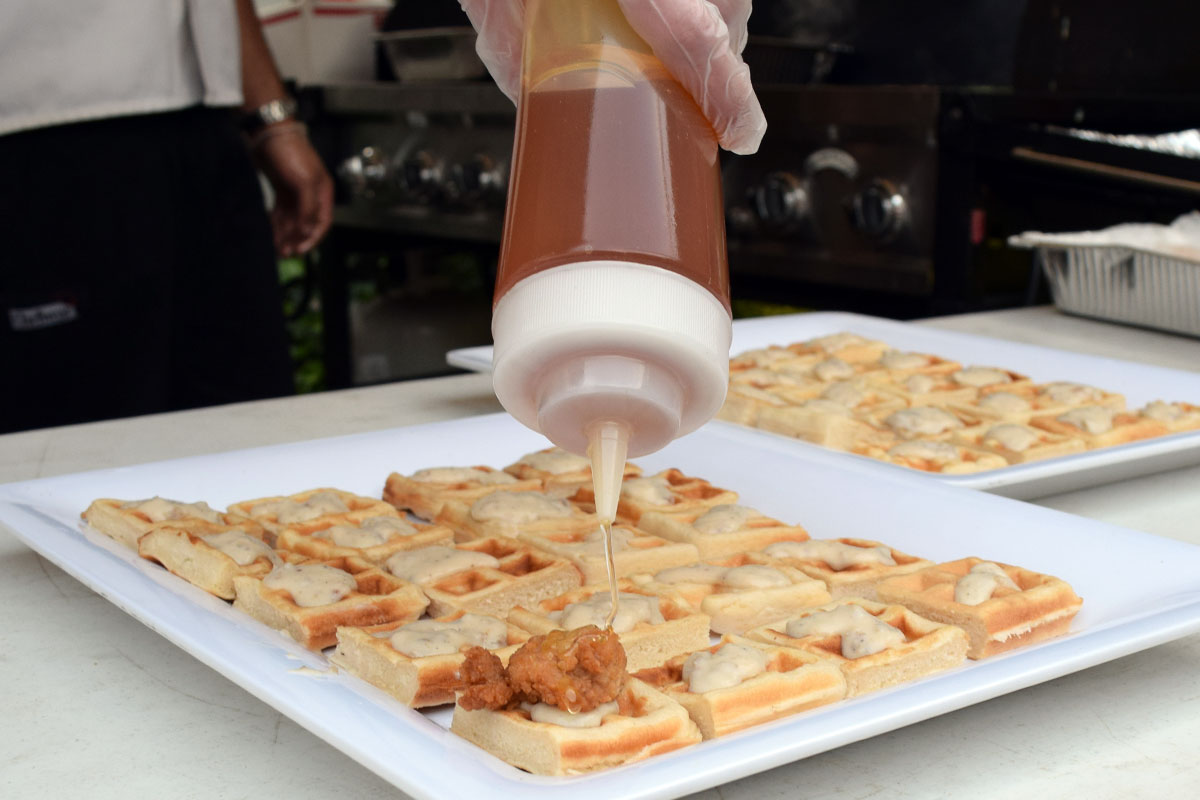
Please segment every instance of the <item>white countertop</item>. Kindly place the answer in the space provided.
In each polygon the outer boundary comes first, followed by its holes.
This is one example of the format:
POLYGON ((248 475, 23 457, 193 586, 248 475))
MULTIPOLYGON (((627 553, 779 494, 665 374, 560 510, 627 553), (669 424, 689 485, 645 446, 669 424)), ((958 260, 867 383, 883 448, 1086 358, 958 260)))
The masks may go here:
MULTIPOLYGON (((74 796, 112 798, 395 798, 402 794, 361 766, 160 637, 41 558, 0 527, 0 602, 9 621, 0 630, 0 683, 4 688, 6 723, 0 730, 0 795, 8 797, 74 796)), ((833 798, 970 796, 974 798, 1195 796, 1200 790, 1200 636, 1193 636, 701 793, 697 798, 833 798)), ((0 483, 499 411, 487 375, 458 376, 0 436, 0 483)), ((920 324, 1200 372, 1200 341, 1060 315, 1047 307, 928 319, 920 324)), ((1041 499, 1038 504, 1200 545, 1200 466, 1041 499)))

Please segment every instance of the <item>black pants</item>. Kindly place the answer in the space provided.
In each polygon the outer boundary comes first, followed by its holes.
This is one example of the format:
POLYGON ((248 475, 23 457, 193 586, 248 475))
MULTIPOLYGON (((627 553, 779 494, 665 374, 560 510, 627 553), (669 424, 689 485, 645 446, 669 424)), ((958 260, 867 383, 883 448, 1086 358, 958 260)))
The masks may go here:
POLYGON ((293 388, 270 228, 256 176, 228 111, 196 108, 188 110, 72 124, 0 136, 0 394, 0 432, 64 424, 283 395, 293 388))

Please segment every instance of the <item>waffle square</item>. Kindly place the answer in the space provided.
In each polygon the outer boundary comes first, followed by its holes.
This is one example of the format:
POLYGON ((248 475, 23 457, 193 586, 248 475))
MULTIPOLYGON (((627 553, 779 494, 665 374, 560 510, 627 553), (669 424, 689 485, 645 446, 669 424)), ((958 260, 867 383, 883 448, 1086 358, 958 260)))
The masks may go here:
MULTIPOLYGON (((238 515, 225 513, 212 509, 203 501, 188 503, 157 497, 141 500, 124 500, 105 498, 94 500, 80 516, 93 528, 131 549, 136 550, 138 540, 158 524, 166 522, 205 522, 222 525, 237 525, 246 517, 238 515)), ((275 541, 272 534, 268 542, 275 541)))
POLYGON ((1010 463, 1004 456, 986 448, 974 447, 959 442, 939 440, 929 441, 917 439, 901 442, 882 452, 868 454, 887 462, 923 471, 944 474, 967 474, 1006 467, 1010 463))
POLYGON ((524 710, 501 711, 479 710, 467 711, 456 705, 449 730, 518 768, 540 775, 568 775, 584 773, 638 761, 700 742, 701 734, 682 706, 640 681, 630 678, 618 699, 620 713, 604 717, 602 724, 593 728, 572 728, 544 722, 534 722, 524 710))
POLYGON ((600 524, 594 515, 563 498, 545 493, 539 490, 513 493, 504 491, 490 493, 471 504, 448 500, 435 519, 436 523, 452 529, 458 541, 498 536, 514 538, 523 533, 535 534, 562 531, 592 531, 600 524))
POLYGON ((398 512, 383 501, 332 488, 318 488, 286 496, 266 497, 238 502, 229 506, 229 512, 253 519, 277 535, 286 530, 308 533, 338 524, 353 524, 371 516, 389 515, 396 516, 398 512))
POLYGON ((643 514, 638 525, 643 531, 663 538, 695 546, 701 559, 719 558, 762 549, 771 544, 781 541, 806 541, 810 536, 800 525, 788 525, 746 506, 731 504, 691 510, 678 513, 650 511, 643 514))
MULTIPOLYGON (((694 562, 700 557, 695 545, 674 541, 650 534, 639 528, 619 522, 612 527, 614 567, 618 576, 626 576, 644 572, 651 572, 694 562)), ((607 563, 604 551, 603 533, 597 517, 591 515, 594 521, 589 528, 554 531, 520 532, 518 538, 541 550, 569 560, 582 575, 584 584, 607 582, 607 563)))
POLYGON ((444 467, 424 469, 407 476, 394 472, 387 477, 382 498, 397 509, 409 511, 426 520, 433 520, 448 500, 470 504, 495 491, 536 491, 541 489, 540 481, 532 479, 520 480, 505 472, 486 466, 444 467))
POLYGON ((997 564, 1019 588, 997 586, 988 599, 976 605, 955 602, 955 588, 960 580, 984 559, 972 557, 933 566, 916 572, 882 581, 876 588, 881 601, 901 604, 928 619, 959 626, 967 631, 970 639, 968 658, 979 659, 1066 633, 1082 602, 1067 583, 1058 578, 1011 565, 997 564))
MULTIPOLYGON (((456 688, 460 682, 459 670, 464 660, 463 651, 425 656, 410 656, 396 649, 391 642, 392 635, 412 623, 382 626, 374 631, 351 627, 337 628, 337 647, 329 658, 331 664, 383 690, 401 702, 413 708, 420 708, 454 702, 456 688)), ((493 651, 505 665, 510 657, 530 635, 508 623, 504 623, 507 633, 506 645, 493 651)), ((440 622, 457 622, 468 612, 459 611, 436 619, 440 622)))
POLYGON ((848 605, 858 605, 872 616, 903 633, 903 642, 875 653, 848 659, 842 652, 844 636, 838 634, 791 637, 785 631, 787 622, 757 628, 746 634, 749 638, 782 647, 794 647, 838 665, 847 680, 847 697, 854 697, 955 667, 964 662, 969 639, 963 629, 924 618, 900 605, 886 605, 858 598, 845 598, 832 604, 802 611, 791 619, 800 619, 848 605))
POLYGON ((769 408, 784 408, 789 406, 789 400, 776 393, 774 390, 747 385, 730 385, 725 400, 716 417, 725 421, 750 426, 758 425, 763 410, 769 408))
POLYGON ((919 371, 904 377, 894 377, 889 370, 877 373, 867 373, 864 377, 879 384, 884 390, 898 397, 908 406, 928 406, 949 407, 961 404, 966 406, 979 397, 979 391, 974 387, 961 385, 950 378, 948 373, 940 372, 927 373, 919 371))
POLYGON ((790 348, 776 345, 745 351, 731 358, 729 367, 731 374, 754 369, 765 369, 804 372, 811 368, 813 364, 827 357, 824 352, 816 352, 800 355, 790 348))
POLYGON ((238 576, 262 577, 269 573, 279 559, 268 543, 270 533, 251 520, 245 519, 232 525, 212 523, 205 520, 181 520, 156 524, 137 541, 137 550, 142 557, 160 564, 173 574, 222 599, 231 600, 235 597, 234 578, 238 576))
POLYGON ((1088 450, 1120 445, 1164 435, 1170 431, 1163 422, 1128 412, 1115 412, 1105 406, 1080 406, 1057 416, 1035 416, 1030 421, 1029 425, 1058 435, 1081 438, 1088 450))
POLYGON ((417 586, 399 579, 360 559, 345 558, 329 561, 304 561, 294 566, 322 565, 352 574, 354 587, 346 596, 327 604, 310 606, 299 605, 288 588, 271 588, 264 583, 264 579, 243 575, 234 577, 236 597, 233 606, 263 623, 284 633, 311 650, 320 650, 335 644, 337 627, 365 627, 414 620, 421 616, 429 601, 417 586))
POLYGON ((952 373, 963 368, 959 362, 928 353, 910 352, 888 349, 876 360, 865 364, 864 377, 886 383, 899 383, 914 375, 924 375, 944 380, 952 373))
POLYGON ((886 414, 865 416, 867 420, 873 425, 894 435, 896 442, 914 439, 930 441, 943 441, 949 439, 956 430, 975 424, 979 421, 950 409, 925 405, 915 405, 886 414))
POLYGON ((1102 406, 1116 412, 1125 411, 1125 396, 1095 387, 1072 382, 1057 381, 1028 387, 1029 399, 1035 416, 1060 415, 1074 408, 1090 405, 1102 406))
POLYGON ((683 677, 683 667, 690 654, 676 656, 661 666, 639 671, 635 677, 658 689, 685 708, 706 740, 843 699, 846 695, 846 678, 836 664, 799 649, 773 646, 737 636, 727 636, 706 650, 715 654, 731 643, 761 651, 767 658, 766 670, 731 687, 692 692, 683 677))
POLYGON ((316 559, 331 559, 354 556, 379 565, 396 552, 452 542, 455 533, 448 527, 407 519, 396 514, 365 516, 353 512, 343 521, 327 519, 321 521, 320 526, 303 531, 288 527, 279 533, 276 544, 278 548, 316 559))
MULTIPOLYGON (((648 511, 668 511, 674 513, 682 513, 697 509, 706 509, 716 505, 737 503, 737 492, 714 486, 706 480, 688 476, 677 469, 671 468, 652 475, 624 480, 617 510, 617 521, 630 523, 636 525, 642 514, 648 511)), ((571 500, 587 511, 594 511, 595 505, 594 493, 591 487, 583 487, 571 500)))
MULTIPOLYGON (((631 672, 661 664, 671 657, 707 646, 709 642, 709 617, 691 610, 679 599, 660 596, 636 586, 631 580, 623 579, 617 583, 623 602, 641 597, 658 608, 664 620, 661 624, 639 620, 627 628, 619 618, 613 624, 627 655, 627 667, 631 672)), ((560 614, 569 605, 588 601, 596 597, 595 603, 603 604, 606 613, 609 590, 607 586, 589 585, 527 607, 514 607, 507 617, 509 622, 533 634, 543 634, 562 627, 559 621, 560 614)), ((598 627, 603 627, 605 612, 599 615, 598 627)))
POLYGON ((793 567, 810 576, 824 582, 835 600, 844 597, 861 597, 870 600, 875 598, 875 585, 885 578, 918 570, 932 565, 931 561, 908 554, 876 541, 851 538, 816 540, 800 544, 780 543, 767 547, 759 554, 753 554, 767 564, 793 567), (894 564, 885 563, 889 558, 894 564))
POLYGON ((826 357, 835 357, 852 364, 866 364, 878 361, 889 348, 883 341, 871 340, 851 332, 840 332, 790 344, 787 349, 800 356, 813 355, 822 355, 826 357))
POLYGON ((832 599, 825 583, 789 566, 767 564, 750 554, 740 554, 726 558, 664 570, 652 575, 634 576, 633 581, 642 588, 658 594, 679 596, 692 608, 710 617, 710 631, 719 634, 740 634, 750 629, 786 618, 798 609, 828 603, 832 599))
MULTIPOLYGON (((520 480, 537 480, 541 482, 541 490, 551 496, 568 497, 573 495, 579 488, 593 484, 590 459, 567 452, 559 447, 552 447, 536 452, 527 454, 504 468, 505 472, 520 480)), ((624 477, 629 478, 641 476, 642 470, 635 464, 626 461, 624 477)))
POLYGON ((388 571, 419 586, 429 598, 429 613, 433 616, 442 616, 461 610, 504 617, 515 605, 532 605, 581 586, 580 574, 570 562, 511 538, 491 537, 452 545, 440 545, 395 553, 384 564, 388 571))
POLYGON ((999 455, 1012 464, 1025 463, 1083 452, 1086 448, 1084 442, 1079 438, 1054 433, 1018 423, 986 423, 956 431, 953 440, 969 447, 999 455))
POLYGON ((1156 420, 1163 423, 1171 433, 1200 430, 1200 406, 1182 402, 1176 403, 1170 403, 1159 400, 1148 404, 1138 411, 1139 416, 1156 420))
POLYGON ((758 425, 761 429, 831 448, 858 453, 868 452, 890 446, 896 439, 895 434, 856 415, 848 408, 827 400, 818 399, 806 401, 800 405, 777 408, 762 409, 758 419, 758 425))
POLYGON ((981 395, 997 391, 1020 391, 1032 385, 1032 380, 1026 375, 1015 371, 997 367, 972 365, 951 373, 949 378, 960 385, 977 388, 981 395))

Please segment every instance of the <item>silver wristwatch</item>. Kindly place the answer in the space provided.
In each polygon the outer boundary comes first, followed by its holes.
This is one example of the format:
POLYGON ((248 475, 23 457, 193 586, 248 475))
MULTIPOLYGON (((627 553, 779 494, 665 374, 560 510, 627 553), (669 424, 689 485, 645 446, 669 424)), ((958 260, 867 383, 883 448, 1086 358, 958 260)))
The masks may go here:
POLYGON ((297 109, 297 102, 289 96, 278 99, 272 100, 244 114, 241 124, 243 131, 250 136, 269 125, 294 119, 297 109))

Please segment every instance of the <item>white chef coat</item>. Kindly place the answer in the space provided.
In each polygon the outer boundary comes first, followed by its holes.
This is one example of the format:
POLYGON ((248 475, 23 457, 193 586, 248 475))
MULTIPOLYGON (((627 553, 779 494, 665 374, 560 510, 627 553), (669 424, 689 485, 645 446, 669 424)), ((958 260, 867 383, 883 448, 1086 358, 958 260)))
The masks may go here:
POLYGON ((0 134, 50 125, 108 117, 173 110, 195 105, 228 106, 241 103, 240 50, 236 0, 0 0, 0 134))

